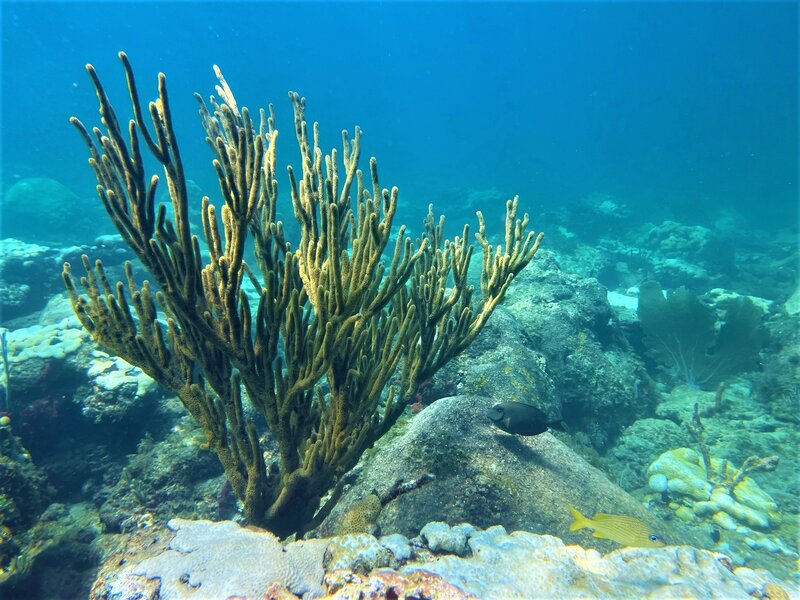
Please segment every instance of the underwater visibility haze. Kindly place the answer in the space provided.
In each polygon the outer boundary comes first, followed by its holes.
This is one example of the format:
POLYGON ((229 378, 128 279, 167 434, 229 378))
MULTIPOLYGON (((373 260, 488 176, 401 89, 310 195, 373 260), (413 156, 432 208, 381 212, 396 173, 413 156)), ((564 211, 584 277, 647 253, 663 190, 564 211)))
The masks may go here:
POLYGON ((623 597, 675 593, 690 597, 786 598, 800 592, 798 565, 800 349, 798 266, 798 8, 797 3, 279 2, 3 2, 0 169, 0 598, 454 597, 459 598, 623 597))

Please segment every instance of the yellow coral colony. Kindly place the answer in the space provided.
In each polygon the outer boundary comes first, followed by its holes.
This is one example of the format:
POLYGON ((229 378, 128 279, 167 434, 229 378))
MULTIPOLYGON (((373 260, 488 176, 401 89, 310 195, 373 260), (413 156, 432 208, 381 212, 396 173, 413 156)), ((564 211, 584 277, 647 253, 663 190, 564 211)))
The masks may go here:
POLYGON ((88 147, 100 199, 121 234, 155 282, 136 283, 130 263, 126 265, 126 281, 111 285, 101 263, 84 258, 83 297, 67 263, 63 276, 75 313, 97 342, 139 368, 177 396, 205 432, 208 447, 215 451, 250 523, 264 526, 283 536, 302 531, 331 506, 320 506, 322 497, 356 463, 363 452, 395 422, 416 387, 473 342, 514 278, 534 257, 543 236, 527 231, 528 217, 517 218, 517 199, 507 201, 504 245, 490 245, 480 213, 477 237, 483 252, 480 298, 475 301, 466 275, 473 250, 466 225, 462 236, 445 241, 442 221, 429 212, 422 238, 414 244, 401 225, 391 246, 399 191, 380 188, 376 159, 370 159, 367 177, 358 169, 362 133, 357 127, 353 139, 343 134, 341 164, 336 150, 324 157, 316 123, 310 130, 305 120, 305 100, 292 93, 295 132, 301 155, 300 171, 289 169, 290 196, 302 235, 295 250, 285 238, 283 225, 276 217, 277 190, 276 135, 272 109, 253 115, 238 103, 218 68, 217 96, 208 105, 197 95, 223 203, 219 211, 207 196, 202 203, 203 241, 190 230, 186 179, 172 122, 165 75, 158 75, 158 99, 142 108, 129 60, 121 53, 134 119, 121 125, 93 67, 86 67, 97 94, 104 129, 89 130, 76 118, 71 119, 88 147), (254 410, 262 415, 279 449, 278 465, 266 467, 257 431, 242 407, 243 388, 254 410), (159 177, 145 174, 143 149, 162 165, 174 215, 173 223, 155 200, 159 177), (242 285, 247 279, 259 293, 254 305, 242 285), (255 260, 245 259, 245 240, 252 236, 255 260))

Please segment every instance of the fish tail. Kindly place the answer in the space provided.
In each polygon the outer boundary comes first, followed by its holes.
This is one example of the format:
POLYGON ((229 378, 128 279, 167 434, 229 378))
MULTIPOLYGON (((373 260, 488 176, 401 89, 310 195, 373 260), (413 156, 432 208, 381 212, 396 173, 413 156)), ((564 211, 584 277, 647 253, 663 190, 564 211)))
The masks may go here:
POLYGON ((575 531, 583 528, 590 527, 590 521, 578 511, 578 510, 571 506, 568 507, 573 518, 573 522, 570 524, 569 531, 575 531))

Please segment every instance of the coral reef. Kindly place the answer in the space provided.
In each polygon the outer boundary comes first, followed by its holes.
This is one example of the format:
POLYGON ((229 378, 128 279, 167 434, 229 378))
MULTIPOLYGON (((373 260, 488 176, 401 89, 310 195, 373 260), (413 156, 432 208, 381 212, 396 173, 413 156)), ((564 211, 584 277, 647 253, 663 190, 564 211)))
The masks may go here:
POLYGON ((102 542, 98 543, 102 528, 92 507, 84 503, 66 505, 53 502, 39 517, 35 525, 17 537, 21 548, 8 569, 0 572, 3 597, 16 598, 76 598, 84 596, 96 575, 96 566, 107 557, 102 542))
POLYGON ((467 542, 475 532, 475 528, 468 524, 460 524, 452 527, 443 522, 430 522, 421 529, 419 535, 429 549, 435 553, 439 553, 454 554, 460 556, 464 556, 471 552, 467 542))
POLYGON ((330 540, 325 550, 324 567, 328 570, 334 571, 341 570, 347 570, 366 575, 377 567, 383 567, 397 561, 396 556, 393 560, 391 549, 386 547, 371 534, 352 534, 350 535, 338 536, 330 540))
MULTIPOLYGON (((43 242, 31 243, 12 238, 0 238, 0 321, 3 326, 10 328, 29 327, 31 315, 41 310, 47 310, 46 305, 63 294, 63 286, 58 279, 64 261, 80 261, 81 254, 88 252, 102 259, 110 271, 120 262, 132 257, 119 236, 98 236, 91 245, 62 247, 53 241, 48 244, 43 242)), ((57 228, 59 232, 69 228, 62 225, 57 228)), ((1 234, 8 235, 4 227, 1 234)))
MULTIPOLYGON (((506 307, 516 321, 526 347, 541 357, 542 367, 552 388, 548 395, 556 407, 541 406, 553 417, 561 416, 574 435, 578 430, 582 442, 600 451, 604 450, 623 428, 638 418, 651 416, 657 399, 652 389, 643 363, 634 356, 607 298, 607 290, 594 279, 581 277, 565 272, 551 253, 544 252, 517 278, 515 287, 509 291, 506 307)), ((535 374, 537 364, 533 362, 527 369, 535 374)), ((518 398, 524 401, 534 402, 535 396, 518 398)))
POLYGON ((377 529, 376 523, 382 507, 379 497, 375 493, 370 493, 360 500, 351 505, 343 517, 337 531, 338 535, 344 535, 356 533, 374 533, 377 529))
MULTIPOLYGON (((501 170, 479 173, 483 155, 459 147, 458 131, 442 138, 439 168, 405 173, 402 197, 382 180, 358 127, 326 155, 327 134, 309 120, 304 99, 292 93, 286 106, 251 112, 238 103, 218 68, 214 97, 197 98, 203 134, 179 142, 187 116, 160 74, 155 97, 138 88, 126 56, 121 55, 128 93, 88 70, 101 112, 87 126, 72 120, 88 150, 89 170, 73 173, 75 154, 58 135, 36 140, 48 123, 19 119, 19 131, 31 138, 7 159, 32 161, 3 171, 0 204, 5 238, 0 244, 0 597, 71 599, 85 596, 96 577, 95 598, 146 597, 359 598, 660 597, 792 599, 800 594, 800 299, 797 224, 785 199, 733 187, 716 195, 698 168, 661 185, 636 175, 563 183, 570 160, 509 160, 501 170), (600 511, 644 521, 669 543, 665 550, 637 550, 569 528, 569 504, 590 515, 600 511), (487 406, 530 402, 556 430, 525 438, 491 426, 487 406), (538 225, 551 232, 544 251, 509 189, 536 175, 538 225), (77 194, 63 184, 94 175, 98 181, 77 194), (486 226, 506 207, 505 227, 492 234, 486 226), (295 152, 294 169, 278 165, 285 148, 295 152), (445 223, 426 205, 430 197, 448 215, 445 223), (275 114, 292 116, 278 138, 275 114), (207 174, 192 182, 209 148, 207 174), (106 94, 124 97, 122 111, 106 94)), ((438 133, 430 119, 408 123, 416 143, 428 144, 438 133)), ((509 96, 505 117, 518 119, 517 103, 509 96)), ((395 146, 388 158, 415 162, 395 146)), ((466 134, 486 142, 481 125, 466 134)), ((522 139, 505 144, 510 157, 522 139)), ((602 89, 593 106, 606 106, 602 89)))
MULTIPOLYGON (((564 269, 588 277, 595 277, 611 290, 623 290, 639 286, 643 280, 658 280, 667 288, 685 287, 697 290, 723 286, 743 294, 764 296, 772 300, 782 300, 795 289, 797 276, 797 233, 790 227, 780 230, 763 231, 755 229, 738 215, 720 219, 708 226, 683 224, 676 221, 647 222, 653 214, 629 215, 614 212, 615 200, 610 205, 603 200, 594 205, 580 206, 580 210, 555 209, 558 215, 549 222, 545 212, 542 217, 551 233, 548 246, 559 252, 559 259, 564 269), (745 227, 750 232, 744 238, 738 233, 745 227), (611 211, 604 214, 604 205, 611 211)), ((644 204, 639 207, 652 213, 652 207, 644 204)))
POLYGON ((323 594, 321 583, 324 573, 322 562, 328 541, 318 540, 293 542, 284 547, 272 533, 247 530, 231 522, 190 521, 175 519, 168 524, 175 535, 163 551, 130 566, 101 592, 97 583, 91 597, 130 597, 148 586, 148 580, 160 578, 160 597, 182 597, 183 590, 202 587, 202 596, 210 598, 228 598, 234 596, 252 598, 262 597, 267 584, 278 582, 297 595, 309 594, 313 597, 323 594), (224 557, 236 557, 235 561, 220 560, 224 557))
POLYGON ((464 591, 435 574, 423 569, 416 570, 408 574, 386 569, 377 569, 364 578, 349 571, 336 571, 326 575, 325 582, 329 595, 325 597, 334 600, 349 600, 353 598, 368 598, 376 600, 417 600, 421 598, 435 598, 439 600, 477 600, 475 596, 464 591))
POLYGON ((7 333, 9 369, 11 373, 9 392, 13 399, 7 410, 19 433, 24 436, 32 451, 37 455, 41 445, 62 427, 66 416, 75 411, 95 423, 128 427, 150 411, 163 396, 162 390, 139 369, 102 351, 93 343, 72 312, 68 302, 63 296, 57 296, 50 300, 32 325, 10 329, 7 333))
POLYGON ((28 575, 33 558, 38 554, 40 544, 33 541, 36 537, 30 533, 54 496, 56 491, 49 484, 45 473, 31 461, 31 457, 14 434, 6 416, 6 422, 0 423, 0 584, 28 575))
POLYGON ((731 598, 747 598, 751 591, 760 589, 768 583, 782 584, 765 573, 753 573, 756 584, 740 577, 731 570, 724 556, 683 546, 676 546, 660 549, 624 548, 603 556, 595 550, 585 550, 578 546, 567 546, 558 538, 519 531, 508 534, 503 527, 492 527, 472 536, 469 541, 472 555, 466 558, 451 556, 440 558, 434 563, 405 566, 403 572, 408 573, 420 568, 430 571, 480 598, 492 599, 533 596, 599 598, 658 596, 662 593, 675 594, 686 597, 731 598))
POLYGON ((743 470, 735 468, 730 462, 712 458, 710 467, 713 472, 721 472, 721 482, 710 481, 706 467, 699 453, 689 448, 678 448, 664 453, 648 467, 649 485, 651 490, 678 498, 685 497, 690 501, 689 512, 681 510, 680 515, 691 521, 696 517, 707 517, 726 529, 735 529, 740 524, 761 530, 770 530, 779 526, 782 518, 775 501, 767 494, 749 477, 739 477, 743 470))

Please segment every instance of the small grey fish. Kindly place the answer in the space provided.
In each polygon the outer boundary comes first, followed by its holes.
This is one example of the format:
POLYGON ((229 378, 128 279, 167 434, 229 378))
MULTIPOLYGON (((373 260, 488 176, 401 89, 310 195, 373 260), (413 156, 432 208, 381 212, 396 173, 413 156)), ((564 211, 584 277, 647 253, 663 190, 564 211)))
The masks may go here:
POLYGON ((497 427, 506 432, 513 434, 527 436, 533 436, 541 434, 552 428, 564 430, 563 424, 559 421, 549 421, 547 414, 535 406, 521 402, 511 401, 496 404, 487 411, 487 416, 497 427))

